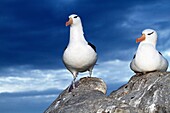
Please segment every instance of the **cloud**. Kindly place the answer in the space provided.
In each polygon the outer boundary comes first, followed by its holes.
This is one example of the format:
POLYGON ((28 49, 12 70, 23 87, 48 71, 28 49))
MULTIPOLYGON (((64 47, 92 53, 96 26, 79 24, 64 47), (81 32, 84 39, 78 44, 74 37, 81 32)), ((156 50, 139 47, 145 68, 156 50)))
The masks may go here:
POLYGON ((133 36, 131 34, 132 39, 134 39, 140 36, 142 31, 145 29, 150 28, 154 29, 157 31, 158 35, 158 39, 157 46, 159 51, 161 52, 165 51, 169 48, 170 40, 169 41, 170 33, 169 26, 170 22, 169 21, 170 17, 167 11, 170 9, 168 1, 162 1, 164 2, 160 4, 160 3, 161 2, 157 1, 153 3, 144 4, 146 5, 140 4, 136 5, 128 9, 128 12, 130 13, 125 14, 125 19, 119 25, 123 28, 132 30, 133 36))
MULTIPOLYGON (((70 72, 69 72, 65 69, 60 69, 56 70, 50 69, 52 70, 46 70, 30 69, 18 68, 20 69, 14 68, 9 68, 0 73, 0 75, 4 74, 0 78, 0 93, 5 93, 5 92, 9 93, 20 92, 41 91, 43 91, 51 89, 62 90, 66 88, 71 82, 73 78, 70 72)), ((122 84, 127 82, 133 74, 129 67, 130 61, 112 60, 104 62, 98 62, 93 71, 93 75, 91 76, 101 78, 109 85, 108 88, 112 84, 122 84)), ((170 49, 161 53, 170 61, 170 49)), ((84 72, 86 73, 80 73, 78 76, 77 80, 81 78, 82 77, 89 76, 88 72, 84 72)))
POLYGON ((65 89, 68 85, 69 81, 70 81, 68 72, 65 70, 56 70, 58 71, 52 70, 24 70, 12 69, 8 69, 10 70, 14 70, 10 72, 7 72, 8 76, 4 76, 0 77, 0 86, 1 84, 0 90, 1 94, 3 92, 13 92, 36 91, 40 91, 50 89, 56 89, 60 90, 65 89), (12 76, 9 76, 10 75, 12 76))
MULTIPOLYGON (((65 89, 70 84, 72 80, 72 74, 65 69, 52 70, 54 69, 48 70, 29 69, 25 69, 9 68, 0 73, 1 77, 0 78, 0 93, 9 92, 7 93, 19 92, 38 91, 42 91, 50 89, 54 89, 61 90, 65 89)), ((104 79, 106 82, 107 83, 119 83, 128 81, 129 77, 133 74, 132 73, 129 69, 129 62, 125 61, 115 60, 114 61, 102 62, 95 66, 95 68, 93 74, 96 78, 97 77, 104 79), (120 77, 121 75, 121 79, 120 77)), ((84 73, 80 73, 77 79, 77 80, 82 77, 87 76, 88 76, 88 72, 84 73)))
POLYGON ((169 2, 165 1, 162 1, 164 2, 160 4, 160 3, 158 0, 157 2, 145 4, 144 5, 142 4, 136 5, 128 9, 129 13, 126 14, 126 19, 122 22, 121 26, 127 28, 139 29, 144 29, 150 27, 148 28, 163 29, 169 27, 169 22, 170 16, 169 16, 167 11, 170 7, 169 6, 169 2), (156 9, 158 10, 155 10, 156 9))
MULTIPOLYGON (((42 113, 58 95, 58 94, 68 86, 69 86, 73 78, 70 72, 69 72, 65 69, 56 69, 58 70, 50 69, 45 70, 41 69, 33 69, 26 66, 21 66, 19 67, 15 67, 7 68, 1 71, 0 72, 0 98, 4 98, 0 101, 1 107, 0 107, 2 111, 6 111, 6 113, 10 113, 12 108, 13 109, 13 113, 18 113, 16 112, 21 111, 25 112, 26 108, 28 113, 30 112, 34 113, 42 111, 42 113), (8 106, 13 106, 9 109, 8 110, 8 106), (36 107, 33 112, 32 110, 36 105, 36 107)), ((93 71, 93 77, 97 77, 103 79, 106 83, 108 88, 107 92, 108 94, 114 90, 115 90, 127 82, 129 78, 133 75, 133 73, 129 68, 129 61, 114 60, 112 61, 102 62, 98 62, 93 71)), ((88 72, 84 72, 86 73, 80 73, 78 76, 76 80, 78 80, 83 77, 89 76, 88 72)))
POLYGON ((113 60, 114 61, 109 61, 101 63, 100 63, 97 65, 95 70, 94 71, 94 76, 100 77, 106 81, 106 83, 114 83, 112 84, 116 83, 127 82, 129 79, 133 74, 134 73, 130 70, 129 65, 130 62, 129 61, 113 60))
MULTIPOLYGON (((64 26, 64 24, 69 14, 75 11, 79 11, 81 18, 82 16, 86 39, 95 44, 97 48, 99 57, 99 65, 97 65, 94 71, 94 75, 97 76, 107 78, 105 74, 112 76, 115 83, 117 79, 114 75, 120 75, 120 65, 124 63, 128 66, 128 62, 133 56, 137 47, 135 44, 135 38, 139 36, 142 30, 147 27, 151 26, 156 29, 161 37, 158 44, 158 48, 163 52, 167 49, 170 43, 168 39, 170 35, 167 23, 169 22, 169 14, 167 15, 168 4, 160 4, 157 2, 148 2, 144 5, 145 1, 140 1, 137 3, 133 1, 125 3, 124 1, 116 2, 108 1, 104 5, 97 1, 69 1, 72 2, 69 6, 65 1, 57 1, 53 0, 48 2, 44 1, 34 1, 24 2, 20 0, 18 2, 14 0, 10 2, 2 2, 3 9, 0 22, 7 27, 6 30, 2 36, 2 44, 0 49, 1 53, 0 58, 1 65, 0 79, 3 83, 3 87, 0 87, 1 91, 4 92, 26 91, 26 89, 29 91, 34 90, 45 90, 49 88, 60 88, 61 81, 67 85, 63 85, 64 88, 69 84, 72 79, 72 75, 67 71, 61 69, 64 67, 61 60, 63 50, 68 41, 69 29, 64 26), (106 71, 102 65, 110 65, 106 71), (17 3, 13 6, 8 10, 9 4, 17 3), (59 7, 58 3, 62 3, 65 8, 59 7), (159 8, 159 14, 154 12, 156 8, 159 8), (61 78, 57 75, 63 75, 68 77, 61 78), (115 65, 119 63, 119 69, 115 65), (88 11, 84 9, 88 6, 88 11), (114 69, 113 75, 110 75, 114 69), (60 80, 61 79, 66 80, 65 82, 60 80), (13 89, 9 87, 13 86, 13 89)), ((87 76, 87 73, 83 74, 79 76, 87 76)), ((128 71, 123 72, 126 73, 132 74, 128 71)), ((130 70, 127 67, 123 70, 130 70)), ((125 78, 124 82, 127 78, 123 75, 125 78)))

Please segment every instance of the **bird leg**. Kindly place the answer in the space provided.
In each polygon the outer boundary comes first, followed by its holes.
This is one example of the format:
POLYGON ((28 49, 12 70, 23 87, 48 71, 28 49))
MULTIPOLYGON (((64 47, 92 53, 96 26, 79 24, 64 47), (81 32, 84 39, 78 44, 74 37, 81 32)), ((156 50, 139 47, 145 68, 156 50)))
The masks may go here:
POLYGON ((91 77, 92 73, 92 71, 93 67, 92 66, 89 70, 88 68, 89 73, 89 77, 91 77))
POLYGON ((78 73, 76 72, 71 74, 73 74, 73 80, 71 84, 72 85, 70 85, 68 90, 69 90, 70 93, 71 91, 71 90, 76 88, 75 81, 78 73))
POLYGON ((89 77, 91 77, 92 73, 91 69, 89 72, 89 77))
POLYGON ((75 81, 76 77, 75 76, 68 89, 69 93, 70 91, 71 93, 72 89, 75 89, 75 81))
POLYGON ((73 89, 75 89, 75 83, 76 77, 74 76, 72 83, 73 89))

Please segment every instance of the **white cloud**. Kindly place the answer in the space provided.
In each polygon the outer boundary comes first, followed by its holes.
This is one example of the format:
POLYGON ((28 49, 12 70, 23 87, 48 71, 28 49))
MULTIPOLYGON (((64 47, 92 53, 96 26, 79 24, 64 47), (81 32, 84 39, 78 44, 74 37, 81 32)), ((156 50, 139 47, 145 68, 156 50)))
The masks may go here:
POLYGON ((169 22, 170 17, 168 12, 169 8, 169 4, 164 3, 163 5, 163 3, 161 4, 156 2, 153 4, 137 5, 129 9, 128 12, 125 16, 126 20, 122 22, 121 26, 127 28, 135 28, 133 29, 139 28, 137 29, 142 28, 143 30, 143 27, 147 27, 156 28, 156 29, 160 27, 160 24, 158 23, 165 22, 169 22), (154 10, 156 9, 160 9, 159 10, 159 12, 157 12, 158 10, 154 10))
POLYGON ((133 74, 134 73, 130 70, 129 65, 129 61, 125 61, 115 60, 114 61, 110 61, 104 62, 100 64, 99 62, 99 64, 94 71, 95 74, 93 75, 97 75, 95 76, 100 77, 106 81, 106 83, 114 83, 112 84, 122 82, 127 82, 129 79, 133 74))
MULTIPOLYGON (((49 89, 53 89, 53 88, 57 89, 61 89, 61 90, 67 87, 69 81, 71 80, 69 74, 66 70, 20 70, 13 68, 12 74, 11 72, 10 74, 11 76, 4 77, 6 76, 0 77, 0 92, 14 92, 31 91, 35 91, 33 90, 40 91, 49 89), (15 75, 19 74, 18 75, 18 76, 15 75), (16 76, 13 76, 14 75, 16 76), (24 76, 21 76, 22 75, 24 76)), ((9 74, 8 71, 7 73, 9 74)))
POLYGON ((168 57, 170 57, 170 50, 167 50, 166 52, 165 50, 163 54, 168 57))
POLYGON ((162 3, 157 2, 150 4, 149 3, 144 5, 137 5, 133 7, 129 8, 127 12, 128 12, 125 16, 125 20, 118 24, 124 29, 131 29, 131 31, 133 34, 133 36, 131 37, 135 38, 139 36, 141 36, 140 35, 144 29, 151 28, 156 30, 158 34, 158 42, 157 47, 160 52, 166 51, 169 47, 170 41, 169 39, 170 35, 169 23, 170 17, 168 10, 170 9, 169 5, 170 4, 165 1, 162 1, 162 3))
MULTIPOLYGON (((7 72, 8 76, 3 75, 5 76, 0 77, 0 93, 7 92, 12 92, 37 91, 41 91, 51 89, 55 89, 62 90, 66 88, 71 82, 73 78, 70 72, 69 73, 66 69, 54 70, 35 70, 25 69, 20 70, 16 68, 9 68, 11 69, 6 69, 6 74, 7 72)), ((132 72, 129 68, 129 62, 127 61, 113 60, 115 61, 102 62, 95 66, 92 77, 98 77, 103 79, 106 83, 107 84, 112 84, 116 83, 125 82, 129 80, 130 76, 132 76, 132 72)), ((81 78, 82 77, 88 76, 88 72, 84 72, 86 73, 80 73, 77 79, 77 80, 81 78)), ((5 72, 2 73, 5 74, 5 72)))

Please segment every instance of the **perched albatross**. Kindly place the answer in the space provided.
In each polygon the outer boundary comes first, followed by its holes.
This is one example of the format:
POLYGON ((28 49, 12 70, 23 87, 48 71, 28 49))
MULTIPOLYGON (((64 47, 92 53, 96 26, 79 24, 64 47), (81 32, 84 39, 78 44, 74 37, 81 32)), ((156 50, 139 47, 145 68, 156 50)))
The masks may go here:
POLYGON ((130 62, 130 67, 134 72, 139 73, 144 73, 154 71, 158 71, 165 72, 167 70, 168 66, 168 61, 164 58, 162 54, 156 50, 157 36, 157 32, 152 29, 146 29, 142 32, 142 36, 141 37, 136 39, 136 43, 140 42, 140 43, 137 50, 136 55, 134 55, 134 57, 131 63, 130 62))
POLYGON ((96 63, 97 59, 96 47, 92 44, 91 43, 86 41, 84 36, 83 29, 80 17, 78 15, 74 14, 73 14, 69 16, 69 20, 66 22, 66 26, 70 26, 70 39, 67 47, 64 52, 63 57, 63 61, 66 67, 72 74, 74 78, 72 84, 73 84, 73 88, 75 88, 75 84, 74 83, 77 76, 79 72, 82 72, 89 71, 89 74, 91 78, 92 70, 93 68, 96 63))

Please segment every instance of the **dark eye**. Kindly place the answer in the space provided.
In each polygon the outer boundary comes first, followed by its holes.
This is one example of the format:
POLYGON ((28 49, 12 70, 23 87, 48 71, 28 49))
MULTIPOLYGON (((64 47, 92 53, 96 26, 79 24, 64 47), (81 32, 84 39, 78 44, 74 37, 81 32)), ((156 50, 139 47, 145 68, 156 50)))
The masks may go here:
POLYGON ((154 33, 155 32, 152 32, 150 33, 147 34, 150 35, 154 33))
POLYGON ((74 18, 77 18, 79 16, 74 16, 74 18))

